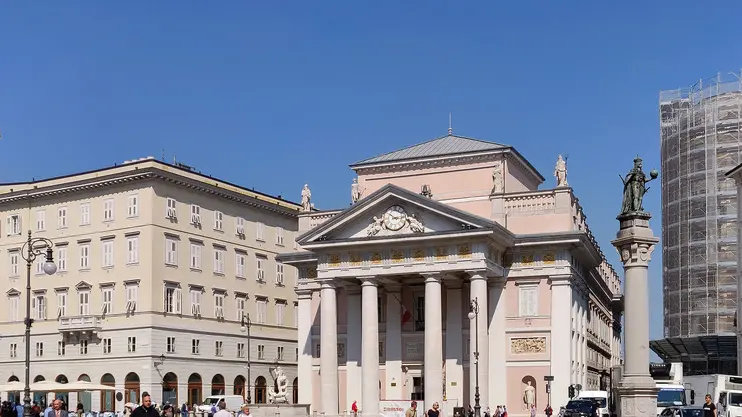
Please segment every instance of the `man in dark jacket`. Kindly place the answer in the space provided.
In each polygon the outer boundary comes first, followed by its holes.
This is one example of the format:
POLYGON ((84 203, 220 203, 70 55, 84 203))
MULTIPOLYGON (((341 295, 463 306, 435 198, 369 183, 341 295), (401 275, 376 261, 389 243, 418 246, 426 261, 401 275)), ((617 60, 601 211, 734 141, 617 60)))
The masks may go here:
POLYGON ((151 398, 148 392, 143 392, 141 399, 143 403, 132 412, 131 417, 159 417, 159 413, 157 412, 155 408, 152 404, 151 398))

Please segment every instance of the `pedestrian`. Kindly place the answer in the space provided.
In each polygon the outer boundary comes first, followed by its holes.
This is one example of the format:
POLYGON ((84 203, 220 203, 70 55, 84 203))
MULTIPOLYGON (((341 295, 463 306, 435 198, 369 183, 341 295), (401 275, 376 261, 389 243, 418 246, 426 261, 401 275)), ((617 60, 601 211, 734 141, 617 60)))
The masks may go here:
POLYGON ((226 405, 225 401, 221 400, 217 405, 218 410, 214 415, 214 417, 232 417, 232 414, 228 411, 226 409, 226 405))
POLYGON ((352 403, 351 410, 354 416, 357 416, 358 412, 357 400, 352 403))
POLYGON ((237 417, 252 417, 248 404, 243 404, 240 411, 237 415, 237 417))
POLYGON ((438 402, 434 402, 432 406, 432 408, 427 411, 427 417, 440 417, 440 413, 439 406, 438 402))
POLYGON ((147 392, 143 392, 141 398, 141 405, 135 408, 131 413, 131 417, 160 417, 159 414, 153 405, 150 394, 147 392))
POLYGON ((412 401, 411 403, 411 407, 405 412, 405 417, 417 417, 417 403, 416 401, 412 401))
POLYGON ((551 417, 553 413, 553 410, 549 404, 548 403, 544 411, 547 417, 551 417))

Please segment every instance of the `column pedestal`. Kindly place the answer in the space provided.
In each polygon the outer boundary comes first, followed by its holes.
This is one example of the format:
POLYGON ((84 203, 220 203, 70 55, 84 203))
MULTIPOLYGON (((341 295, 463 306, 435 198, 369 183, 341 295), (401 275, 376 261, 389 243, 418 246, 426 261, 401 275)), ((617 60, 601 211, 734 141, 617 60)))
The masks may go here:
POLYGON ((618 415, 625 417, 656 417, 656 395, 658 390, 654 381, 649 374, 649 332, 648 267, 652 252, 659 239, 655 237, 649 226, 650 213, 631 213, 617 216, 621 226, 616 238, 612 243, 618 251, 624 267, 624 284, 626 305, 632 306, 625 311, 624 325, 625 339, 625 354, 624 371, 619 386, 619 406, 618 415))

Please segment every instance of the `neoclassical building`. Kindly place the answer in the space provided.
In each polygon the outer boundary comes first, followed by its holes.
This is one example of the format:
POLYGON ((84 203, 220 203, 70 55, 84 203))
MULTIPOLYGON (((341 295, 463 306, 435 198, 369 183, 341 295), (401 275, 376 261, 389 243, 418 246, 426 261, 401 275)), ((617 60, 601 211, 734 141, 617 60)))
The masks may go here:
POLYGON ((352 190, 353 205, 348 209, 321 211, 307 200, 299 217, 298 252, 278 254, 279 261, 298 267, 298 353, 299 403, 312 403, 312 410, 334 416, 348 411, 355 400, 363 414, 379 414, 379 400, 423 400, 426 407, 438 400, 444 409, 473 404, 477 368, 482 407, 506 404, 513 415, 528 415, 525 392, 529 390, 538 410, 543 410, 549 401, 544 377, 551 376, 551 405, 556 409, 568 401, 568 386, 579 383, 586 390, 608 385, 610 367, 620 363, 620 319, 623 306, 619 279, 587 226, 586 217, 572 189, 566 185, 566 168, 561 158, 556 169, 558 188, 538 189, 545 179, 514 147, 453 135, 447 136, 358 162, 350 167, 358 174, 352 190), (479 308, 473 319, 468 318, 474 301, 479 308), (473 354, 480 353, 477 366, 473 354))

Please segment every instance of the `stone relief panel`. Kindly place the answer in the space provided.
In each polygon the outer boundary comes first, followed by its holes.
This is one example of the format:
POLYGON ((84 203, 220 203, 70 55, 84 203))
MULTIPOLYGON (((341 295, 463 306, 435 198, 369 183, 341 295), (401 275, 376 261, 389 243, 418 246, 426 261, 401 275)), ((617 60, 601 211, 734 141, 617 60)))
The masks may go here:
POLYGON ((539 354, 546 353, 546 337, 525 337, 521 338, 510 338, 510 350, 511 354, 519 355, 520 354, 539 354))

